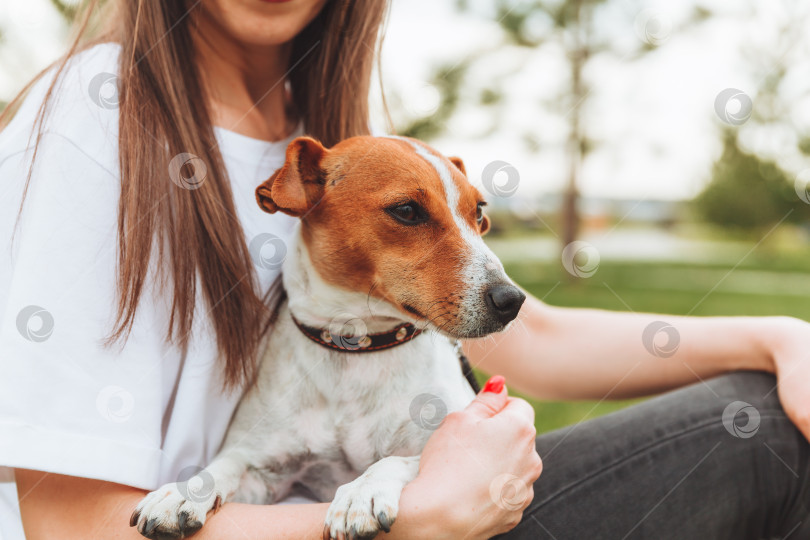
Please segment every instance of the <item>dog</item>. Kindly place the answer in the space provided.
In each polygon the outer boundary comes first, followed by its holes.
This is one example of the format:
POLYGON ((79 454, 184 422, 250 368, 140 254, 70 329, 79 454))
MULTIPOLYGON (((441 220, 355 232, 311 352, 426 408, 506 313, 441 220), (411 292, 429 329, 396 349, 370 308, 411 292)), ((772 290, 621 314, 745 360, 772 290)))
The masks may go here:
POLYGON ((503 330, 516 318, 525 297, 481 238, 490 225, 481 193, 468 182, 462 160, 444 157, 423 143, 409 138, 360 136, 347 139, 328 149, 312 138, 298 137, 287 146, 285 165, 255 190, 258 203, 267 213, 282 212, 300 218, 282 268, 282 282, 288 298, 280 307, 255 383, 241 399, 218 456, 189 482, 168 484, 147 495, 136 507, 129 523, 149 539, 186 537, 203 527, 208 513, 228 501, 273 505, 298 488, 320 501, 330 501, 323 538, 372 538, 380 531, 388 531, 396 518, 401 491, 418 473, 421 450, 445 413, 463 409, 476 395, 462 367, 459 339, 480 337, 503 330), (192 494, 194 482, 210 485, 200 497, 192 494))

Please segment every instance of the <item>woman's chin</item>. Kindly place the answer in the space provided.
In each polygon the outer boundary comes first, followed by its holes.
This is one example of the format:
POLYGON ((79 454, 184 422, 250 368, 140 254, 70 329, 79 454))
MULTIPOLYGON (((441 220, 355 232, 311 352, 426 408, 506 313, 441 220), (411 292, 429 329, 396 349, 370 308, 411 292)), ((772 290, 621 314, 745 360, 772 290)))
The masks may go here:
POLYGON ((325 0, 300 0, 292 1, 270 0, 251 0, 247 2, 236 0, 209 0, 204 9, 218 27, 230 34, 231 38, 247 45, 256 46, 276 46, 289 42, 315 18, 325 3, 325 0))

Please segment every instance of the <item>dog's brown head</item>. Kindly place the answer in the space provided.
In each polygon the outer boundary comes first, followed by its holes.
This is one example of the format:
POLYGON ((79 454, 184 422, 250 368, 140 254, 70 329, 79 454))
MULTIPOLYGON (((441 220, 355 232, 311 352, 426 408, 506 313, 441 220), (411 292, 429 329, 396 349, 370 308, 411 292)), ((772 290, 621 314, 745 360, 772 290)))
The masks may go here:
POLYGON ((504 274, 502 265, 480 238, 489 228, 489 219, 482 210, 486 204, 480 192, 468 182, 461 159, 444 157, 422 143, 411 139, 361 136, 348 139, 329 149, 307 136, 296 139, 288 146, 285 165, 255 190, 258 202, 266 212, 283 212, 302 219, 302 236, 315 270, 327 283, 387 301, 409 319, 426 320, 435 328, 455 337, 475 337, 501 330, 515 318, 526 296, 504 274))

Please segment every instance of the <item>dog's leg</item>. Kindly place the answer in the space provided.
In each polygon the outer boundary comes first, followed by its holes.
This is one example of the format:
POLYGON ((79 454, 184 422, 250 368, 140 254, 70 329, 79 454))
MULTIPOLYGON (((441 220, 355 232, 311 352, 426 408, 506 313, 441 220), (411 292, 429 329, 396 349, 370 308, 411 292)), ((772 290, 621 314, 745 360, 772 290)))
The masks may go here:
POLYGON ((224 451, 213 460, 210 465, 185 482, 180 482, 168 484, 149 494, 138 504, 130 519, 130 526, 136 526, 141 534, 151 539, 184 538, 191 535, 201 528, 206 520, 207 513, 212 510, 216 511, 238 488, 243 475, 251 462, 244 449, 233 447, 224 451))
POLYGON ((398 513, 400 495, 405 485, 417 476, 420 456, 405 457, 397 456, 389 456, 373 464, 359 477, 353 481, 338 488, 327 514, 323 535, 324 540, 336 538, 365 539, 372 539, 382 530, 388 532, 398 513))

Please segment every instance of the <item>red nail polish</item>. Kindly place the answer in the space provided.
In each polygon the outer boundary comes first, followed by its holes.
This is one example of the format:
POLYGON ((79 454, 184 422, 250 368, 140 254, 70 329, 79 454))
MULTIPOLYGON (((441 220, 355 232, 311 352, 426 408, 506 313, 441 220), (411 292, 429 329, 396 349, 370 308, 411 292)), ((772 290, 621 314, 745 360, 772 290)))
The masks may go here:
POLYGON ((504 386, 505 381, 504 377, 499 375, 495 375, 490 378, 486 383, 481 392, 491 392, 496 394, 501 392, 504 386))

